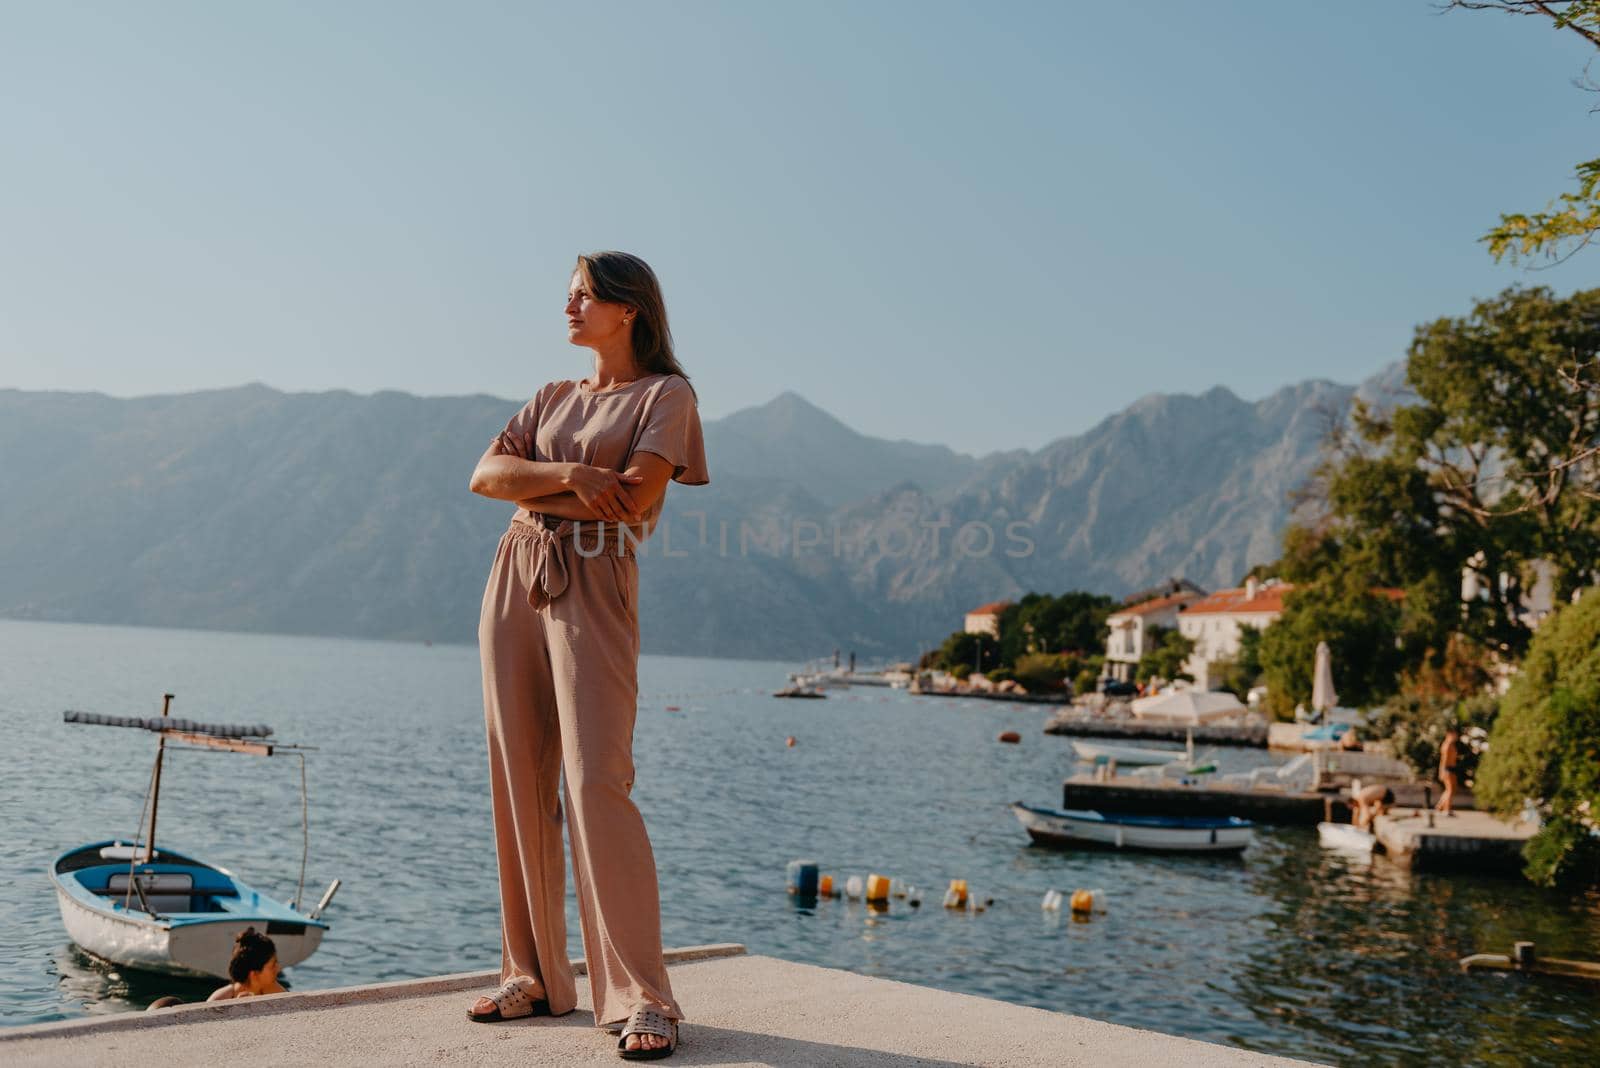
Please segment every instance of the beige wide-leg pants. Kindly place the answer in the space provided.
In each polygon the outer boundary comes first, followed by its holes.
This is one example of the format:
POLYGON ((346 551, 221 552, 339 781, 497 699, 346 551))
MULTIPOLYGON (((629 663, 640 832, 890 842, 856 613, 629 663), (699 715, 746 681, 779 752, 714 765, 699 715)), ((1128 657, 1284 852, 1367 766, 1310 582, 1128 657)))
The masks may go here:
POLYGON ((632 747, 637 695, 638 623, 638 563, 615 527, 568 521, 553 529, 515 523, 500 542, 483 600, 479 635, 502 916, 502 980, 518 976, 559 1015, 576 1007, 575 979, 566 955, 565 876, 558 780, 564 774, 564 797, 582 932, 597 1026, 619 1023, 641 1005, 681 1020, 662 955, 657 872, 645 825, 630 796, 634 778, 632 747))

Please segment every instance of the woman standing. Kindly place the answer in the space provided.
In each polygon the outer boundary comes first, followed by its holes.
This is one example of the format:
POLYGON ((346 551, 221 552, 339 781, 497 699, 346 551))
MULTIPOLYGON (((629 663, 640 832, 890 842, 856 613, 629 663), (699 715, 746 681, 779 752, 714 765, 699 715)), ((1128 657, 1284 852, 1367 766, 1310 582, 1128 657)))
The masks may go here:
POLYGON ((576 1006, 575 982, 566 954, 565 877, 558 779, 564 778, 564 802, 596 1026, 621 1031, 618 1050, 627 1059, 656 1059, 674 1052, 682 1011, 674 1000, 662 955, 657 874, 646 828, 631 798, 639 641, 637 545, 654 531, 669 479, 693 486, 709 482, 695 395, 674 355, 661 289, 649 265, 626 252, 581 255, 571 280, 566 308, 569 342, 593 350, 593 374, 580 380, 547 383, 492 442, 472 473, 472 492, 519 504, 498 549, 485 591, 479 634, 502 913, 502 986, 468 1010, 475 1021, 564 1014, 576 1006))

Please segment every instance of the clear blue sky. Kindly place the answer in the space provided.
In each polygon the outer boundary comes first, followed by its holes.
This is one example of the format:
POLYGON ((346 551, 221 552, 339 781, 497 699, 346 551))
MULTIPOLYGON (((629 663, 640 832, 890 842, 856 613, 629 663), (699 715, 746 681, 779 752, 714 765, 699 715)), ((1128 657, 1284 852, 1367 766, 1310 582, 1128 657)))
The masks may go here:
POLYGON ((1600 249, 1543 273, 1494 264, 1475 240, 1502 210, 1540 207, 1594 151, 1599 118, 1572 81, 1592 51, 1536 21, 1486 13, 1438 15, 1426 0, 1162 3, 272 3, 0 3, 0 386, 147 394, 263 382, 280 388, 528 396, 545 380, 588 373, 588 352, 566 345, 560 307, 575 252, 617 246, 645 256, 663 278, 681 354, 712 417, 795 390, 864 431, 979 450, 1033 446, 1081 430, 1147 392, 1199 391, 1221 383, 1252 399, 1309 376, 1354 382, 1403 354, 1413 326, 1522 280, 1569 290, 1600 284, 1600 249))

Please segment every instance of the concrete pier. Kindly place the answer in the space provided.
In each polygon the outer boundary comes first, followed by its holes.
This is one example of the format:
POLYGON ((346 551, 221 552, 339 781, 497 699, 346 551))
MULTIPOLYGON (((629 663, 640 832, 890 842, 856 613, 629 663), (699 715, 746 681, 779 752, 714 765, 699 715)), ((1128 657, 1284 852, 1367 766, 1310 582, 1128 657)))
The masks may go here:
MULTIPOLYGON (((668 951, 674 992, 687 1015, 671 1065, 867 1065, 888 1068, 951 1065, 1020 1066, 1202 1066, 1287 1065, 1303 1063, 988 999, 763 957, 742 955, 742 946, 720 946, 668 951)), ((484 972, 322 992, 295 993, 0 1030, 0 1061, 12 1068, 63 1065, 112 1068, 152 1064, 173 1068, 235 1064, 290 1066, 444 1065, 511 1066, 618 1064, 615 1037, 594 1028, 586 979, 579 979, 580 1009, 566 1016, 481 1025, 465 1018, 472 992, 493 989, 499 973, 484 972)))
POLYGON ((1453 816, 1433 815, 1433 826, 1428 826, 1428 809, 1396 808, 1375 820, 1374 833, 1388 855, 1399 862, 1418 869, 1439 870, 1458 869, 1487 870, 1510 874, 1519 873, 1523 866, 1522 847, 1536 831, 1530 824, 1504 822, 1485 812, 1458 810, 1453 816))

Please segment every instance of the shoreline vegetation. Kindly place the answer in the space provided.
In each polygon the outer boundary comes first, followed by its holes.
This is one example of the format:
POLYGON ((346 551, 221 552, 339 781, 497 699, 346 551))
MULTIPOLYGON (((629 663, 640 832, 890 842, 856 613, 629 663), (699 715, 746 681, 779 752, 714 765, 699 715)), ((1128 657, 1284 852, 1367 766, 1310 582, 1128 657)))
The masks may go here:
MULTIPOLYGON (((1332 429, 1323 461, 1300 492, 1295 517, 1283 535, 1280 559, 1251 569, 1245 583, 1282 579, 1281 610, 1259 631, 1242 626, 1230 659, 1203 665, 1209 689, 1227 690, 1281 721, 1313 703, 1313 662, 1321 642, 1330 649, 1340 705, 1363 711, 1362 741, 1406 761, 1424 782, 1438 777, 1440 744, 1448 728, 1460 731, 1459 778, 1497 818, 1537 821, 1540 828, 1524 849, 1526 877, 1543 886, 1600 885, 1600 582, 1600 288, 1559 298, 1545 288, 1511 288, 1458 318, 1442 318, 1418 327, 1406 361, 1410 400, 1385 411, 1358 401, 1350 420, 1332 429)), ((986 614, 921 657, 914 668, 963 696, 1096 702, 1108 676, 1108 616, 1137 607, 1082 590, 984 605, 986 614)), ((1193 677, 1195 642, 1178 628, 1145 626, 1131 680, 1143 692, 1193 677)))

